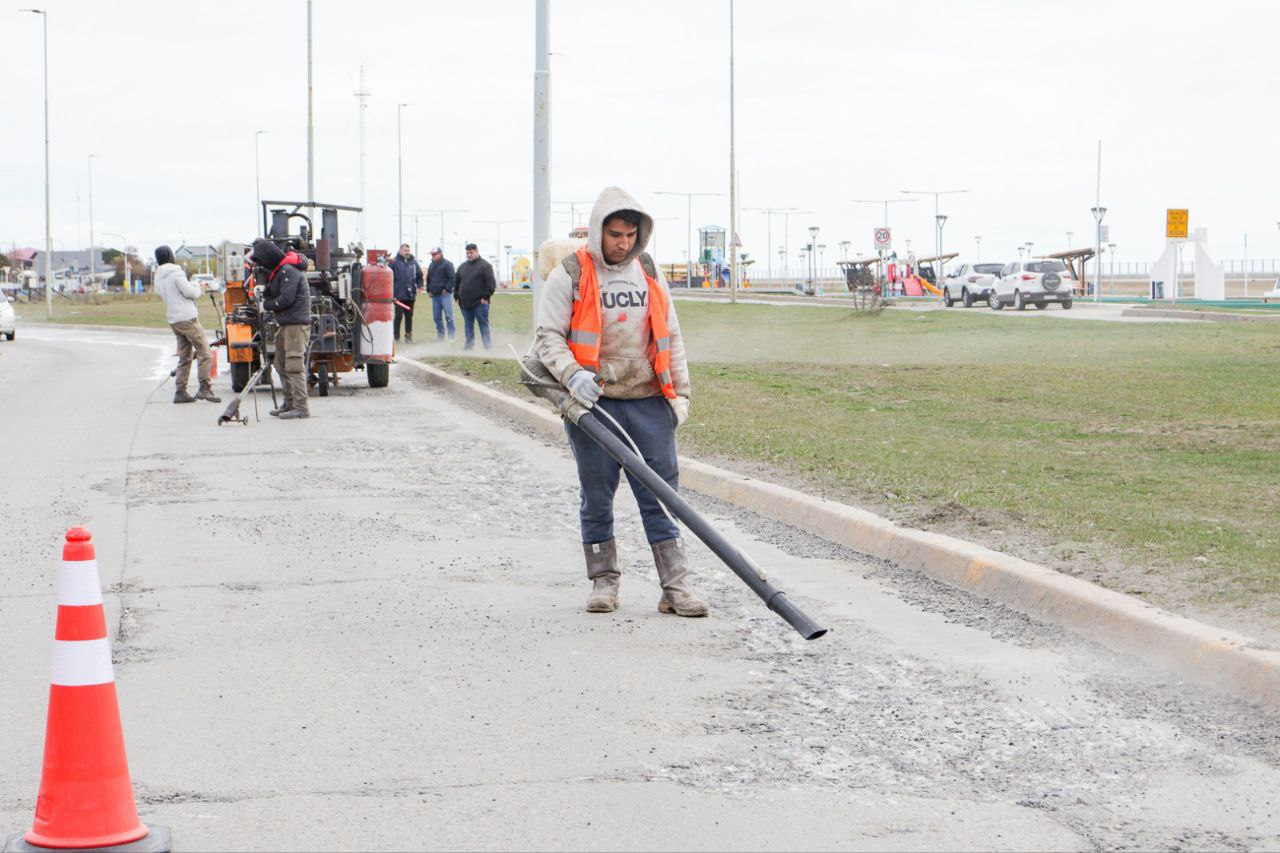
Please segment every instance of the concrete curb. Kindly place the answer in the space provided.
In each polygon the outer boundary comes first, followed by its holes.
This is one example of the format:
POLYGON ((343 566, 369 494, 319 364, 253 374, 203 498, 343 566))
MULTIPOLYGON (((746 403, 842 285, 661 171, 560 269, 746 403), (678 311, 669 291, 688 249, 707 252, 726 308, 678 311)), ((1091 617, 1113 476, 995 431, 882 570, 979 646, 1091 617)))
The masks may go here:
MULTIPOLYGON (((862 552, 922 572, 945 583, 983 596, 1194 679, 1255 702, 1280 708, 1280 653, 1258 648, 1256 641, 1160 609, 1133 598, 1054 571, 1045 567, 949 536, 903 527, 869 512, 681 457, 682 485, 862 552)), ((494 409, 524 425, 554 436, 563 436, 563 421, 550 410, 404 356, 396 360, 421 372, 431 382, 494 409)))
POLYGON ((1251 315, 1231 313, 1170 309, 1146 308, 1130 308, 1123 311, 1121 316, 1148 317, 1156 317, 1173 319, 1198 320, 1217 322, 1247 322, 1276 323, 1280 322, 1280 316, 1251 315))

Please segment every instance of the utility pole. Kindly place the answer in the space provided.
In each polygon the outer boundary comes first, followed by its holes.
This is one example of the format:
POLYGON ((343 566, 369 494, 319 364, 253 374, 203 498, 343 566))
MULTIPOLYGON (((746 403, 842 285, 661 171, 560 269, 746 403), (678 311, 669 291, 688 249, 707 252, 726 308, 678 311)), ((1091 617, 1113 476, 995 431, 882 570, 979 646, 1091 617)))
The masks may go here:
POLYGON ((43 26, 44 88, 44 137, 45 183, 46 250, 44 259, 47 318, 53 320, 52 291, 52 277, 51 260, 52 250, 50 194, 49 117, 47 11, 38 9, 23 9, 26 11, 41 15, 43 26))
POLYGON ((729 262, 730 266, 731 304, 737 304, 737 201, 735 93, 734 42, 734 1, 729 0, 729 73, 730 141, 729 150, 730 207, 729 262))
MULTIPOLYGON (((490 224, 495 225, 496 229, 495 248, 495 253, 498 257, 502 257, 502 250, 501 229, 503 224, 512 224, 528 221, 521 219, 507 219, 503 220, 474 220, 478 224, 490 224)), ((499 275, 499 282, 502 280, 499 275)))
POLYGON ((309 204, 315 200, 314 187, 314 102, 312 48, 312 1, 308 0, 307 5, 307 200, 309 204))
POLYGON ((935 199, 935 222, 938 223, 935 231, 936 237, 935 274, 937 281, 941 284, 943 273, 941 255, 942 224, 946 221, 944 217, 940 219, 939 197, 944 194, 957 194, 970 192, 966 189, 959 190, 937 191, 919 191, 901 190, 903 194, 922 195, 933 195, 935 199))
POLYGON ((533 171, 533 292, 532 309, 535 325, 543 282, 538 257, 541 246, 549 239, 550 217, 550 128, 551 88, 549 20, 550 16, 550 0, 536 0, 534 92, 533 171))
POLYGON ((466 213, 470 211, 466 209, 429 209, 416 212, 422 215, 436 215, 440 216, 440 235, 439 246, 443 251, 445 247, 444 243, 445 229, 445 218, 446 214, 455 213, 466 213))
POLYGON ((402 168, 402 109, 410 104, 400 102, 397 106, 397 163, 398 185, 398 229, 397 248, 404 243, 403 218, 403 191, 402 168))
POLYGON ((693 265, 691 216, 693 196, 708 197, 723 197, 722 193, 696 193, 669 191, 655 191, 656 195, 686 196, 687 204, 687 216, 686 220, 688 249, 687 255, 686 286, 692 287, 692 273, 693 265))
MULTIPOLYGON (((1095 265, 1094 288, 1094 302, 1100 302, 1101 260, 1101 224, 1107 208, 1102 207, 1100 201, 1100 186, 1101 164, 1102 143, 1099 139, 1097 154, 1097 178, 1095 206, 1092 210, 1095 220, 1095 265)), ((1175 275, 1175 291, 1176 289, 1176 273, 1175 275)))
MULTIPOLYGON (((772 221, 772 215, 776 212, 799 212, 794 208, 745 208, 744 211, 759 212, 765 212, 767 217, 767 246, 772 247, 771 225, 772 221)), ((771 283, 773 279, 772 260, 772 251, 766 252, 768 268, 768 277, 771 283)))
POLYGON ((358 242, 363 248, 365 240, 367 221, 366 208, 367 204, 366 163, 366 122, 367 100, 371 93, 367 89, 365 82, 365 68, 363 63, 360 67, 358 88, 354 94, 358 101, 359 132, 360 148, 360 205, 358 242))
MULTIPOLYGON (((97 155, 92 153, 88 158, 88 286, 93 289, 98 289, 93 284, 93 273, 95 273, 95 257, 93 257, 93 160, 97 155)), ((1245 237, 1244 242, 1247 247, 1249 238, 1245 237)), ((1244 291, 1249 291, 1247 286, 1244 291)))
MULTIPOLYGON (((259 218, 264 229, 262 236, 266 236, 265 224, 266 220, 265 213, 262 209, 262 203, 260 187, 260 169, 259 146, 260 136, 268 131, 262 130, 256 130, 254 135, 255 157, 255 187, 257 203, 257 213, 255 218, 259 218)), ((255 232, 259 226, 255 223, 255 232)))
POLYGON ((571 231, 577 227, 576 212, 576 207, 581 206, 590 205, 594 203, 590 201, 553 201, 552 204, 566 205, 570 207, 571 231))

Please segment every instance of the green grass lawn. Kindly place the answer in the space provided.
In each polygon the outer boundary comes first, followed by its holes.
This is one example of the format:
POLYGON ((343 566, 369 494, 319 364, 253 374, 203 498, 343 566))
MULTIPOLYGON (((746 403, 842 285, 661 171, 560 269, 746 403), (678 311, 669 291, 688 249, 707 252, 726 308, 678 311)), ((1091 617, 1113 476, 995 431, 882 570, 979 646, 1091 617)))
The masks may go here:
MULTIPOLYGON (((161 298, 153 294, 88 294, 90 295, 55 296, 53 322, 63 324, 120 326, 155 328, 168 328, 165 306, 161 298)), ((17 303, 13 305, 20 323, 48 323, 46 304, 42 302, 32 303, 17 303)), ((201 324, 208 330, 219 329, 218 315, 207 296, 199 300, 201 324)))
MULTIPOLYGON (((1280 399, 1280 333, 1264 324, 1138 324, 992 316, 985 311, 889 312, 873 318, 843 310, 679 301, 678 306, 690 354, 694 393, 691 419, 680 432, 681 452, 700 458, 762 467, 793 483, 927 527, 950 520, 988 544, 1017 552, 1022 542, 1002 540, 1013 529, 1068 561, 1123 562, 1148 580, 1118 579, 1112 584, 1140 594, 1170 582, 1184 586, 1193 602, 1259 608, 1271 617, 1280 613, 1280 399)), ((435 358, 434 363, 518 390, 512 361, 498 356, 492 360, 435 358)), ((526 303, 499 297, 493 313, 496 328, 517 336, 530 332, 526 303)), ((1113 573, 1099 564, 1101 581, 1113 573)))

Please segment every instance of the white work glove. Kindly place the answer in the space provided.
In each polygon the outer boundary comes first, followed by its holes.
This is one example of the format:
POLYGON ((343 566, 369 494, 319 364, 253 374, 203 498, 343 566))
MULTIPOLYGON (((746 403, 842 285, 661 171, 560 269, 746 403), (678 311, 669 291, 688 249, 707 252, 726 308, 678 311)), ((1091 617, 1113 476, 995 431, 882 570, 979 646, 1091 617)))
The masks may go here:
POLYGON ((688 418, 690 407, 690 402, 687 397, 678 396, 667 400, 674 413, 677 421, 676 426, 677 428, 683 424, 688 418))
POLYGON ((570 377, 567 384, 568 391, 577 401, 588 408, 592 407, 602 394, 602 388, 597 382, 594 374, 586 370, 580 370, 570 377))

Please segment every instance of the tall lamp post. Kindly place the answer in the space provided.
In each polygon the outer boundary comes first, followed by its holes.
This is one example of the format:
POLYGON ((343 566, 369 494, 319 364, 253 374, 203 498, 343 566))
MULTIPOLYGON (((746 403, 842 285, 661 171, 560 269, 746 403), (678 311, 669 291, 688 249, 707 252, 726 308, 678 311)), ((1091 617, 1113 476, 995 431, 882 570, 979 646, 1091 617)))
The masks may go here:
MULTIPOLYGON (((255 218, 261 217, 261 224, 264 229, 262 236, 266 237, 265 226, 266 221, 265 212, 262 210, 260 184, 260 148, 259 143, 261 135, 267 132, 266 130, 256 130, 254 133, 255 167, 255 189, 257 204, 256 209, 257 213, 255 218)), ((255 224, 255 232, 259 225, 255 224)))
POLYGON ((96 154, 89 154, 88 159, 88 173, 89 181, 88 185, 89 205, 89 229, 90 233, 89 248, 89 280, 91 289, 97 290, 93 282, 96 276, 96 268, 94 246, 93 187, 93 160, 96 154))
POLYGON ((1067 248, 1069 252, 1072 247, 1072 242, 1073 232, 1069 231, 1066 232, 1067 248))
POLYGON ((1033 255, 1033 248, 1034 244, 1033 241, 1027 241, 1025 244, 1026 256, 1029 261, 1033 255))
POLYGON ((844 240, 839 243, 842 255, 842 261, 848 261, 848 251, 852 244, 850 240, 844 240))
POLYGON ((44 261, 45 277, 45 289, 47 317, 51 321, 53 317, 52 296, 52 271, 51 267, 52 253, 50 195, 49 123, 48 66, 47 11, 33 8, 21 10, 42 16, 43 36, 44 101, 44 140, 45 186, 46 249, 44 261))
POLYGON ((974 237, 975 241, 975 262, 980 261, 980 246, 982 238, 979 234, 974 237))
POLYGON ((1115 292, 1115 255, 1116 243, 1108 243, 1108 254, 1110 265, 1110 269, 1112 280, 1113 295, 1115 292))
POLYGON ((1090 209, 1095 219, 1095 254, 1094 301, 1100 302, 1101 251, 1101 224, 1107 211, 1106 207, 1096 206, 1090 209))
MULTIPOLYGON (((967 188, 962 190, 934 191, 923 191, 903 190, 899 191, 904 194, 913 195, 933 195, 935 199, 935 219, 940 215, 939 204, 939 199, 941 195, 948 194, 958 194, 970 192, 967 188)), ((937 262, 939 273, 941 269, 941 225, 939 225, 936 234, 937 241, 935 257, 939 259, 937 262)))
POLYGON ((398 185, 398 231, 397 248, 404 243, 403 222, 403 191, 402 168, 402 112, 403 108, 411 105, 407 103, 398 103, 397 108, 397 163, 398 185))
POLYGON ((490 224, 494 225, 496 229, 495 248, 495 255, 500 255, 502 246, 501 233, 502 225, 518 223, 528 221, 523 219, 506 219, 502 220, 480 220, 474 221, 478 224, 490 224))
POLYGON ((820 226, 810 226, 808 230, 811 236, 809 256, 809 267, 810 271, 809 282, 810 287, 813 288, 815 284, 817 255, 816 249, 817 245, 817 237, 820 230, 820 226))
POLYGON ((943 241, 942 236, 944 227, 948 217, 939 213, 935 218, 937 225, 937 254, 935 264, 935 287, 941 288, 944 274, 943 271, 942 248, 943 241))
POLYGON ((686 266, 686 281, 688 286, 692 287, 692 233, 691 220, 692 200, 693 196, 706 197, 722 197, 723 193, 699 192, 694 193, 670 191, 655 191, 655 195, 685 196, 687 201, 687 234, 688 250, 686 266))

